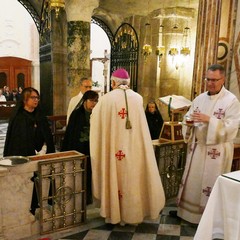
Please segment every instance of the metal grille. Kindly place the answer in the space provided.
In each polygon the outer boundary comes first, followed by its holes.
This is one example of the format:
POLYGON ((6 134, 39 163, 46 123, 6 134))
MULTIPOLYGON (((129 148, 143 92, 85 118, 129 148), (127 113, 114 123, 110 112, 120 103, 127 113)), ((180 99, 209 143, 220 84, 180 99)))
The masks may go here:
POLYGON ((179 143, 174 143, 160 144, 159 146, 155 146, 155 152, 161 178, 163 186, 165 193, 166 199, 169 199, 174 197, 177 196, 184 169, 186 160, 186 144, 181 142, 179 143))
POLYGON ((112 45, 113 41, 113 34, 108 26, 101 20, 95 17, 92 17, 91 22, 92 23, 96 24, 104 30, 108 37, 111 45, 112 45))
POLYGON ((18 0, 25 8, 29 13, 33 19, 33 20, 35 23, 38 30, 39 33, 40 31, 40 17, 37 13, 37 12, 31 4, 30 1, 26 0, 18 0))
POLYGON ((138 63, 138 58, 139 44, 137 35, 134 29, 131 25, 125 23, 120 26, 116 32, 114 37, 114 41, 112 45, 111 56, 111 73, 118 68, 122 67, 124 68, 129 72, 131 80, 131 88, 135 91, 137 91, 137 85, 138 63))
POLYGON ((74 157, 56 160, 42 161, 38 163, 39 175, 39 188, 37 192, 39 193, 40 217, 40 227, 41 225, 40 233, 43 234, 54 232, 79 225, 85 222, 86 218, 86 158, 84 155, 81 157, 74 157))

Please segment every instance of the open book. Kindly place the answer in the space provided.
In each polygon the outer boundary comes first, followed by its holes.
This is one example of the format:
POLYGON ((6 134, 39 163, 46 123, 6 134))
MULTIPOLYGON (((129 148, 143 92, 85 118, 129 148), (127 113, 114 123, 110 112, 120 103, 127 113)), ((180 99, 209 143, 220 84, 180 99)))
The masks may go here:
POLYGON ((159 100, 168 106, 170 102, 170 108, 173 109, 179 109, 191 106, 192 102, 186 98, 182 96, 176 95, 167 95, 169 96, 161 97, 160 96, 159 100))

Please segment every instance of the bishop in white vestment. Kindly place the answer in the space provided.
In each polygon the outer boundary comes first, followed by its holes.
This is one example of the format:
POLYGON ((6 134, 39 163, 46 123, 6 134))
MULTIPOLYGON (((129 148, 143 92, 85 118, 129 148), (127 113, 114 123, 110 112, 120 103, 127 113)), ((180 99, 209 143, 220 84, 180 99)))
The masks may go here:
POLYGON ((128 87, 130 80, 126 69, 117 69, 112 76, 112 84, 113 90, 101 97, 99 102, 92 111, 90 126, 90 152, 92 164, 93 188, 93 194, 96 199, 100 200, 100 215, 105 218, 107 222, 114 224, 120 223, 137 224, 142 222, 144 218, 156 219, 165 203, 165 197, 157 165, 150 135, 144 111, 142 97, 128 87))
POLYGON ((208 91, 199 95, 194 99, 191 107, 185 117, 192 117, 194 121, 193 125, 183 124, 183 134, 188 145, 186 164, 177 200, 178 206, 178 210, 177 215, 182 218, 192 223, 199 223, 201 217, 206 205, 213 186, 218 176, 224 173, 230 172, 232 163, 234 146, 233 141, 237 134, 239 126, 240 116, 240 104, 235 95, 234 95, 224 87, 225 72, 221 65, 211 65, 207 73, 207 79, 206 79, 208 91))

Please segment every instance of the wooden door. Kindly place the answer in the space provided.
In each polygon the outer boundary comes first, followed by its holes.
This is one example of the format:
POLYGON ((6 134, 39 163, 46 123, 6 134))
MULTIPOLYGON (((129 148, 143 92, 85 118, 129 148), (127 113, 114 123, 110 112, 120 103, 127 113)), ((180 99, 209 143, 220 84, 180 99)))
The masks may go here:
POLYGON ((0 89, 4 86, 9 86, 10 90, 17 88, 20 86, 24 88, 24 87, 28 87, 31 86, 31 72, 32 70, 31 61, 25 59, 14 57, 0 57, 0 89))
POLYGON ((9 69, 3 69, 5 68, 1 69, 0 70, 0 88, 2 88, 7 85, 7 84, 9 81, 9 69))

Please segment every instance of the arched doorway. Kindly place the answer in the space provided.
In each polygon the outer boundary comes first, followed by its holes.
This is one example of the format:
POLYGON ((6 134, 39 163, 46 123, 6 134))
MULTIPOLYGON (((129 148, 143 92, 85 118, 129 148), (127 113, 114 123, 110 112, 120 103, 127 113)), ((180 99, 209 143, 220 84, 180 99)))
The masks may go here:
POLYGON ((91 64, 90 62, 91 70, 91 75, 93 82, 94 89, 100 91, 101 95, 102 95, 110 90, 110 60, 111 44, 113 37, 113 35, 110 30, 105 23, 98 19, 93 17, 91 22, 91 26, 90 49, 91 49, 90 58, 91 64))
POLYGON ((111 72, 112 72, 116 69, 122 67, 126 69, 129 72, 131 80, 131 88, 135 91, 137 91, 137 84, 138 68, 138 64, 139 44, 138 37, 135 30, 131 25, 127 23, 123 23, 117 30, 114 36, 114 40, 112 45, 111 58, 111 72))
MULTIPOLYGON (((101 20, 97 18, 93 17, 91 22, 100 26, 104 30, 108 37, 111 45, 110 62, 110 68, 109 75, 118 68, 122 67, 126 69, 129 73, 131 78, 131 87, 134 91, 138 91, 137 90, 138 63, 139 45, 138 37, 135 30, 131 25, 127 23, 123 23, 117 30, 114 36, 111 31, 105 23, 101 20)), ((108 82, 108 87, 110 84, 108 82)))

